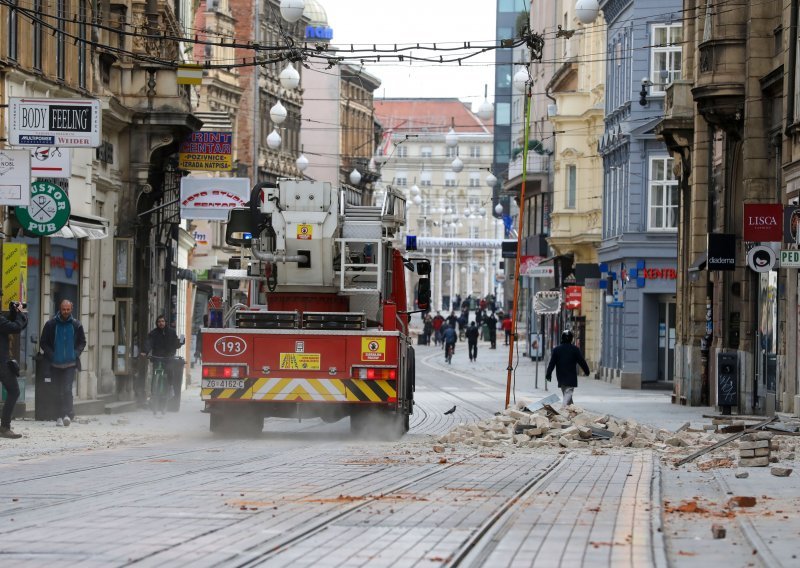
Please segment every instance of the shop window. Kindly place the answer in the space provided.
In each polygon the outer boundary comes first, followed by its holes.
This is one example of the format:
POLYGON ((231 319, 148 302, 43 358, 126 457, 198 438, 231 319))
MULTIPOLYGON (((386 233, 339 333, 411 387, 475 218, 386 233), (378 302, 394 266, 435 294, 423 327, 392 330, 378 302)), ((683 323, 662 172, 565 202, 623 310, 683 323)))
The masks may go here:
POLYGON ((665 157, 653 157, 650 159, 649 188, 648 229, 655 231, 676 231, 678 219, 678 182, 672 172, 673 159, 665 157))
POLYGON ((116 304, 114 334, 115 332, 114 365, 114 372, 117 374, 126 374, 130 373, 130 359, 131 355, 130 350, 130 340, 132 333, 132 299, 117 299, 116 304))
POLYGON ((114 241, 115 252, 114 263, 114 286, 121 287, 131 287, 133 284, 132 272, 133 268, 133 239, 129 238, 116 238, 114 241))

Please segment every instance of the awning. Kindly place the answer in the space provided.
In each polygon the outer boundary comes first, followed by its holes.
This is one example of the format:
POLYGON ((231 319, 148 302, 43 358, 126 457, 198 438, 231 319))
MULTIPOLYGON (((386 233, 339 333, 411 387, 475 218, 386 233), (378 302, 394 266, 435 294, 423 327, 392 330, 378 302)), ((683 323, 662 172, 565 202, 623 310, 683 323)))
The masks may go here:
POLYGON ((696 272, 705 269, 707 262, 707 252, 703 252, 698 255, 694 261, 690 266, 687 271, 691 273, 692 272, 696 272))
POLYGON ((106 238, 108 235, 109 220, 101 217, 90 215, 82 215, 72 214, 66 225, 58 231, 48 236, 52 238, 63 238, 74 239, 84 238, 91 240, 106 238))

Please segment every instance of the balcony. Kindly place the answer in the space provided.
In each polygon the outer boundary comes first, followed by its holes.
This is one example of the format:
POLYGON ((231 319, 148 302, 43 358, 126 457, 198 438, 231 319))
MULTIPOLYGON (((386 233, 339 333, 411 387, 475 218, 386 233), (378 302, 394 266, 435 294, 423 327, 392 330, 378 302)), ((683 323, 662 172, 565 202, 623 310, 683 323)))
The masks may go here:
MULTIPOLYGON (((540 154, 533 151, 529 151, 527 157, 526 188, 526 193, 536 193, 543 191, 542 187, 547 188, 547 180, 551 171, 552 160, 550 154, 540 154)), ((523 164, 523 155, 521 152, 509 165, 507 180, 503 186, 503 192, 507 194, 516 195, 521 191, 523 164)))

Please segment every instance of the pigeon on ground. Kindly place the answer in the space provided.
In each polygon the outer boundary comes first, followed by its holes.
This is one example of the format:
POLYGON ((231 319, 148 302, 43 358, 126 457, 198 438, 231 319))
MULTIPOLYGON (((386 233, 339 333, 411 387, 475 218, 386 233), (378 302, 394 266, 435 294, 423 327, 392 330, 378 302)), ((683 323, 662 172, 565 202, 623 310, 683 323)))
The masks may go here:
POLYGON ((456 409, 456 406, 453 406, 451 409, 443 413, 446 415, 450 415, 454 413, 456 409))

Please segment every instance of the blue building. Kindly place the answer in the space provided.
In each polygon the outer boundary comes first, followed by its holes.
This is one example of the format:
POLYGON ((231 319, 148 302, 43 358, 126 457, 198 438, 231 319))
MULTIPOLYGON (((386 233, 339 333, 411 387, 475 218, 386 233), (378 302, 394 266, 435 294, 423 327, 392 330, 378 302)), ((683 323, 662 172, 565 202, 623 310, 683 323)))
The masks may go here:
POLYGON ((600 288, 605 292, 602 322, 602 344, 599 376, 624 388, 640 388, 647 383, 665 382, 670 385, 674 377, 675 303, 677 270, 678 182, 673 172, 673 161, 664 143, 656 139, 654 128, 663 115, 665 90, 668 83, 681 78, 682 4, 681 0, 602 0, 601 5, 607 24, 607 46, 605 131, 598 148, 604 167, 603 216, 603 237, 598 253, 601 272, 600 288))

